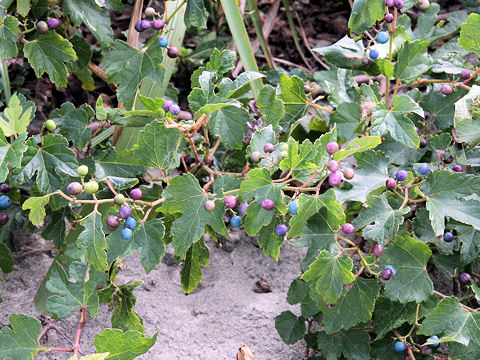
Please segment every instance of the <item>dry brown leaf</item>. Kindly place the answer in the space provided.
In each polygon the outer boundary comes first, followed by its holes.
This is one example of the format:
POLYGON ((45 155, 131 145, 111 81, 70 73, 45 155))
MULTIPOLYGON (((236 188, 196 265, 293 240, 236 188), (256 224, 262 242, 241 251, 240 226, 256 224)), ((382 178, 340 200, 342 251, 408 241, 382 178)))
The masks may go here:
POLYGON ((254 360, 255 357, 252 352, 247 345, 242 345, 239 349, 238 354, 237 352, 236 360, 254 360))

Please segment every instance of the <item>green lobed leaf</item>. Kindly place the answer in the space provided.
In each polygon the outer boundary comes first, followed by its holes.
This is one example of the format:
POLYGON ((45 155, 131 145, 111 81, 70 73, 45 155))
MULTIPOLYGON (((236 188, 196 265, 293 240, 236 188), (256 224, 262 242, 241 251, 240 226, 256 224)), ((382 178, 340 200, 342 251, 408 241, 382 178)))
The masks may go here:
POLYGON ((276 261, 278 261, 281 245, 282 247, 284 240, 284 236, 280 237, 276 235, 275 230, 276 226, 284 222, 282 218, 276 217, 268 224, 262 228, 259 232, 258 236, 257 241, 260 247, 264 251, 264 255, 272 257, 276 261))
POLYGON ((1 269, 3 273, 9 273, 13 271, 14 261, 9 249, 5 244, 1 243, 0 244, 0 269, 1 269))
POLYGON ((293 344, 297 342, 302 339, 306 331, 305 322, 306 321, 302 316, 298 317, 290 311, 285 311, 278 315, 275 319, 275 327, 277 331, 282 339, 286 344, 293 344))
POLYGON ((366 137, 357 138, 353 139, 346 147, 336 152, 333 156, 335 160, 340 161, 349 156, 357 153, 364 152, 367 150, 372 149, 376 147, 382 143, 381 137, 377 136, 364 136, 366 137))
POLYGON ((458 41, 463 48, 468 51, 480 55, 480 15, 475 13, 471 13, 466 21, 461 26, 460 36, 458 41))
POLYGON ((435 117, 435 123, 438 129, 444 130, 453 126, 454 113, 455 109, 455 103, 469 91, 462 88, 457 88, 457 90, 451 94, 446 96, 437 91, 432 86, 432 89, 420 99, 420 104, 423 109, 435 117))
POLYGON ((461 245, 460 252, 460 257, 461 263, 466 264, 473 262, 480 252, 480 230, 477 230, 471 226, 466 225, 452 221, 450 221, 448 227, 455 230, 458 241, 461 245))
POLYGON ((474 85, 469 92, 455 103, 454 124, 456 134, 459 141, 467 143, 472 147, 478 145, 480 142, 480 128, 478 115, 473 117, 472 112, 475 103, 478 107, 478 99, 480 96, 480 86, 474 85))
POLYGON ((343 353, 344 358, 348 360, 370 360, 370 355, 369 336, 363 327, 359 327, 338 332, 332 335, 327 334, 324 332, 319 332, 317 336, 318 347, 327 360, 338 360, 343 353))
POLYGON ((94 344, 98 353, 110 353, 105 359, 110 360, 130 360, 146 353, 155 343, 157 338, 157 334, 156 332, 152 338, 143 337, 141 333, 134 330, 130 330, 126 332, 116 329, 106 329, 95 336, 94 344))
POLYGON ((282 101, 278 99, 278 97, 274 88, 266 84, 262 89, 259 95, 255 105, 259 108, 262 115, 265 126, 271 125, 276 129, 279 125, 280 121, 283 117, 285 113, 284 105, 282 101))
POLYGON ((337 107, 331 116, 330 121, 335 124, 337 129, 339 138, 343 140, 349 140, 361 134, 361 125, 362 115, 360 106, 359 102, 341 102, 337 107))
POLYGON ((112 328, 120 329, 124 331, 134 330, 145 334, 142 319, 132 310, 136 303, 136 298, 133 293, 134 289, 141 285, 144 281, 133 281, 116 287, 113 300, 114 310, 111 319, 112 328))
POLYGON ((394 74, 396 78, 401 80, 404 82, 409 83, 415 80, 425 72, 429 70, 432 64, 432 60, 428 52, 429 41, 424 41, 417 40, 410 42, 405 42, 398 55, 398 61, 395 66, 394 74))
POLYGON ((308 100, 305 94, 304 85, 303 81, 299 77, 295 76, 289 77, 282 73, 280 76, 280 85, 281 93, 278 98, 284 103, 285 114, 280 123, 280 125, 285 132, 289 131, 294 122, 306 115, 308 111, 308 107, 307 104, 308 100))
POLYGON ((67 112, 59 121, 60 125, 59 129, 59 133, 66 137, 67 139, 71 140, 76 148, 83 150, 92 137, 92 132, 89 125, 95 115, 95 111, 88 105, 83 105, 78 108, 67 112))
POLYGON ((198 69, 193 72, 191 77, 192 89, 199 86, 199 76, 205 71, 215 72, 217 78, 220 78, 231 70, 235 67, 235 63, 236 55, 234 51, 228 50, 218 50, 216 47, 211 54, 209 60, 205 66, 198 69))
POLYGON ((354 0, 353 5, 348 23, 351 33, 355 34, 360 35, 371 28, 378 21, 382 20, 385 14, 385 2, 381 0, 354 0))
POLYGON ((144 223, 139 223, 135 229, 131 238, 132 246, 139 249, 140 258, 142 265, 147 273, 153 270, 156 265, 158 265, 165 252, 165 245, 162 240, 165 233, 165 227, 161 219, 155 219, 144 223))
POLYGON ((210 129, 215 136, 219 137, 224 145, 231 149, 242 149, 242 141, 246 133, 246 126, 250 119, 249 113, 243 108, 228 105, 217 110, 211 116, 210 125, 210 129))
POLYGON ((2 19, 2 23, 0 25, 0 57, 3 59, 8 59, 13 58, 17 56, 18 50, 16 43, 17 41, 17 37, 21 32, 19 28, 19 21, 14 17, 9 15, 2 19))
POLYGON ((10 326, 4 326, 0 328, 0 357, 6 359, 12 358, 13 359, 32 360, 40 350, 40 345, 38 340, 42 327, 39 319, 21 314, 12 314, 9 319, 10 326))
POLYGON ((27 136, 26 132, 21 134, 15 139, 13 139, 8 142, 0 127, 0 182, 5 181, 9 173, 9 169, 8 164, 10 164, 11 168, 17 168, 21 166, 21 161, 24 153, 28 148, 24 143, 27 136))
POLYGON ((193 244, 188 250, 185 257, 184 264, 180 273, 181 277, 182 287, 183 291, 187 294, 193 291, 198 285, 202 279, 202 273, 201 268, 206 266, 210 264, 209 257, 210 253, 208 248, 203 241, 198 241, 193 244))
POLYGON ((84 227, 84 229, 77 239, 77 245, 80 249, 85 250, 87 261, 95 268, 100 271, 108 270, 107 256, 106 252, 107 244, 105 238, 105 234, 103 230, 102 219, 101 215, 98 211, 94 211, 79 223, 84 227))
POLYGON ((9 137, 15 135, 19 135, 27 131, 27 128, 32 118, 35 107, 23 107, 20 99, 15 92, 10 99, 8 106, 4 110, 0 117, 0 127, 6 137, 9 137))
POLYGON ((43 224, 43 221, 46 215, 45 206, 49 204, 50 196, 44 196, 42 197, 31 197, 24 201, 22 205, 22 210, 30 210, 29 215, 29 219, 32 224, 36 226, 39 226, 43 224))
POLYGON ((313 316, 319 312, 314 300, 312 300, 309 293, 310 291, 309 285, 299 279, 296 279, 292 281, 287 294, 287 301, 290 305, 294 305, 300 302, 302 310, 302 316, 307 317, 313 316))

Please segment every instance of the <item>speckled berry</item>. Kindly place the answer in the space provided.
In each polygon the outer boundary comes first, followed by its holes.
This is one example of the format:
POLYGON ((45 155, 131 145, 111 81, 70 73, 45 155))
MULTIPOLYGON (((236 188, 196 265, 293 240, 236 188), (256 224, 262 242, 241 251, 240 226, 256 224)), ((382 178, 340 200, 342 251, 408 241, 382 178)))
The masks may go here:
POLYGON ((97 192, 99 189, 99 185, 95 180, 91 180, 84 185, 84 189, 85 193, 89 194, 93 194, 97 192))
POLYGON ((266 153, 270 153, 274 151, 275 150, 275 146, 271 143, 266 143, 264 146, 264 152, 266 153))
POLYGON ((49 31, 49 27, 47 23, 44 21, 38 21, 36 25, 36 27, 39 33, 47 33, 49 31))
POLYGON ((155 16, 156 14, 156 12, 154 8, 152 7, 147 7, 144 12, 145 16, 151 18, 155 16))
POLYGON ((387 23, 392 23, 394 19, 394 15, 390 13, 387 13, 384 17, 384 21, 387 23))
POLYGON ((109 215, 107 218, 106 222, 109 229, 113 230, 117 228, 120 224, 120 221, 118 217, 114 215, 109 215))
POLYGON ((144 20, 141 21, 141 26, 143 30, 146 30, 150 28, 151 26, 151 24, 149 20, 144 19, 144 20))
POLYGON ((462 166, 458 164, 457 164, 453 166, 453 171, 456 172, 462 172, 464 171, 462 166))
POLYGON ((177 48, 173 46, 169 46, 167 50, 167 56, 170 58, 177 58, 179 56, 179 52, 178 48, 177 48))
POLYGON ((335 160, 330 160, 327 164, 327 169, 331 171, 331 172, 335 172, 339 170, 339 163, 335 160))
POLYGON ((215 206, 215 202, 212 200, 207 200, 206 202, 205 200, 204 207, 207 212, 212 212, 214 210, 215 206))
POLYGON ((123 206, 121 206, 119 210, 119 217, 123 219, 126 219, 131 216, 131 208, 125 205, 123 206))
POLYGON ((6 183, 4 183, 0 185, 0 192, 4 193, 8 193, 11 189, 10 185, 6 183))
POLYGON ((239 205, 238 211, 238 215, 241 216, 245 216, 247 209, 249 205, 248 203, 243 203, 239 205))
POLYGON ((117 194, 114 198, 114 203, 118 205, 122 205, 125 201, 125 198, 123 194, 117 194))
POLYGON ((386 6, 389 7, 393 7, 394 5, 394 0, 386 0, 385 3, 386 6))
POLYGON ((344 223, 342 227, 342 231, 346 234, 352 234, 355 230, 354 226, 350 223, 344 223))
POLYGON ((234 208, 237 204, 237 197, 233 196, 234 195, 228 195, 230 196, 226 196, 224 200, 224 206, 227 208, 234 208))
POLYGON ((164 28, 166 24, 163 20, 158 19, 153 21, 152 26, 155 30, 160 30, 164 28))
POLYGON ((373 254, 377 257, 378 257, 382 256, 384 251, 382 246, 377 244, 377 245, 374 246, 373 250, 373 254))
POLYGON ((339 186, 342 180, 342 177, 339 172, 335 172, 331 174, 330 173, 328 180, 329 184, 334 187, 339 186))
POLYGON ((382 279, 387 281, 391 279, 393 275, 393 273, 391 269, 383 269, 381 273, 381 277, 382 279))
POLYGON ((394 4, 395 8, 399 9, 399 10, 403 9, 404 5, 404 1, 402 0, 394 0, 394 4))
POLYGON ((162 103, 162 107, 165 112, 169 111, 170 107, 175 104, 174 103, 174 102, 170 100, 165 100, 163 104, 162 103))
POLYGON ((250 159, 252 163, 256 163, 260 162, 263 157, 261 153, 257 151, 255 151, 250 154, 250 159))
POLYGON ((461 78, 465 80, 469 79, 471 76, 471 72, 468 70, 463 70, 460 75, 461 78))
POLYGON ((58 28, 58 27, 60 24, 59 20, 55 18, 52 18, 48 20, 48 26, 50 29, 54 29, 58 28))
POLYGON ((83 191, 83 185, 78 182, 73 182, 69 184, 68 183, 66 190, 68 194, 73 195, 78 195, 82 193, 83 191))
POLYGON ((386 185, 388 189, 393 189, 395 188, 397 184, 395 179, 391 178, 388 178, 386 182, 386 185))
POLYGON ((339 146, 337 142, 331 142, 326 145, 326 149, 327 153, 332 154, 336 153, 339 149, 339 146))
POLYGON ((448 95, 452 93, 453 91, 453 89, 451 85, 447 84, 443 84, 441 87, 441 91, 443 95, 448 95))
POLYGON ((470 283, 472 278, 470 274, 466 273, 461 273, 459 277, 459 279, 460 283, 465 284, 466 284, 470 283))
POLYGON ((179 115, 181 110, 179 106, 176 104, 174 104, 169 107, 169 111, 172 115, 177 116, 179 115))
POLYGON ((130 191, 130 198, 134 200, 139 200, 141 199, 143 194, 141 189, 137 188, 135 188, 130 191))

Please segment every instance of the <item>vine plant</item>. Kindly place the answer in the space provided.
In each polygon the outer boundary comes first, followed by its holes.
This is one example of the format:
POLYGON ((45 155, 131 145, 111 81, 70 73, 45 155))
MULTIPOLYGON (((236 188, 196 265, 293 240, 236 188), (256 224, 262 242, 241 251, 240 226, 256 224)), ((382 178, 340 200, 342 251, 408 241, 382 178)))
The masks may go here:
MULTIPOLYGON (((228 236, 228 227, 242 227, 248 236, 255 236, 264 254, 278 260, 283 245, 309 248, 287 295, 288 304, 301 304, 301 315, 286 311, 275 318, 276 329, 287 345, 306 339, 305 359, 321 354, 327 359, 453 359, 480 359, 480 290, 477 285, 480 247, 480 147, 479 95, 477 58, 470 54, 480 55, 480 15, 457 12, 437 23, 439 6, 426 0, 355 0, 349 20, 350 35, 327 47, 314 50, 326 59, 329 69, 311 74, 278 70, 246 71, 233 80, 227 76, 237 60, 234 51, 214 49, 208 62, 193 72, 188 103, 194 118, 182 121, 174 90, 163 97, 143 97, 138 90, 142 82, 164 83, 164 59, 185 56, 186 52, 169 45, 165 33, 166 19, 149 7, 133 29, 152 35, 139 49, 114 37, 107 10, 122 9, 120 0, 1 1, 0 56, 3 60, 24 56, 38 77, 46 73, 56 86, 66 86, 68 72, 78 77, 86 89, 93 87, 93 75, 115 86, 120 107, 108 108, 99 96, 95 107, 66 103, 51 112, 39 135, 26 131, 36 112, 35 104, 20 93, 9 94, 8 80, 2 70, 6 104, 0 118, 0 191, 2 233, 0 267, 5 273, 13 271, 14 229, 24 225, 26 213, 31 229, 54 243, 58 252, 35 297, 36 310, 56 319, 80 314, 72 347, 42 346, 45 329, 37 318, 15 313, 0 330, 0 358, 31 359, 40 351, 68 352, 79 359, 81 333, 89 318, 97 315, 100 302, 112 305, 111 329, 105 329, 93 340, 97 352, 82 359, 132 359, 150 350, 158 336, 146 337, 141 316, 133 310, 136 300, 133 292, 142 282, 118 283, 117 278, 124 257, 137 252, 147 274, 159 264, 167 244, 172 244, 177 262, 182 263, 181 282, 184 293, 192 292, 202 279, 202 268, 210 262, 203 236, 228 236), (137 127, 130 149, 115 150, 112 127, 137 127), (432 275, 452 278, 452 289, 441 289, 432 275), (83 23, 98 41, 95 48, 83 38, 83 23), (413 25, 408 11, 416 5, 423 12, 413 25), (326 97, 317 95, 320 86, 326 97)), ((188 26, 206 27, 208 2, 188 0, 184 19, 188 26)))

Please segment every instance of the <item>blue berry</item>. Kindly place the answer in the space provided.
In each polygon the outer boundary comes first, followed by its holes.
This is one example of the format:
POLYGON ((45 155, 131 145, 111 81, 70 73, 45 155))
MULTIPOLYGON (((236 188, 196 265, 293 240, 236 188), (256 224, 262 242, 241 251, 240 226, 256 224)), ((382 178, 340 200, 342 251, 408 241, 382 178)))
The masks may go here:
MULTIPOLYGON (((434 335, 435 336, 432 336, 427 340, 432 341, 437 341, 439 340, 438 336, 434 335)), ((430 346, 437 347, 441 344, 439 342, 435 342, 435 343, 430 344, 430 346)))
POLYGON ((159 45, 162 47, 167 47, 169 43, 168 39, 163 37, 161 37, 158 41, 159 45))
POLYGON ((133 230, 135 229, 137 223, 135 219, 132 217, 128 217, 125 221, 125 227, 130 229, 133 230))
POLYGON ((383 268, 386 269, 390 269, 392 272, 392 276, 394 276, 398 273, 397 272, 394 266, 390 265, 387 265, 383 268))
POLYGON ((230 223, 233 228, 237 228, 240 227, 241 223, 241 217, 239 216, 233 216, 230 221, 230 223))
POLYGON ((454 236, 452 232, 445 232, 444 236, 443 237, 444 241, 450 243, 448 242, 452 242, 454 238, 454 236))
POLYGON ((423 164, 419 166, 419 173, 422 175, 427 175, 430 171, 430 169, 428 165, 424 164, 423 164))
POLYGON ((289 210, 290 214, 295 215, 299 214, 298 213, 298 200, 293 200, 289 205, 289 210))
POLYGON ((169 107, 169 111, 172 115, 176 115, 175 116, 179 114, 181 110, 179 106, 175 104, 174 104, 169 107))
POLYGON ((375 60, 376 59, 379 57, 379 52, 377 50, 373 49, 371 50, 370 50, 369 54, 370 58, 375 60))
POLYGON ((388 42, 390 38, 388 33, 386 31, 382 31, 377 34, 377 41, 381 44, 387 43, 388 42))
POLYGON ((280 237, 282 237, 286 235, 288 231, 288 230, 287 226, 283 224, 278 224, 275 230, 275 234, 280 237))
POLYGON ((408 172, 405 170, 398 170, 396 174, 396 178, 398 181, 402 181, 406 180, 408 176, 408 172))
POLYGON ((143 32, 144 30, 142 26, 142 22, 143 21, 139 20, 135 23, 134 27, 137 32, 143 32))
POLYGON ((128 228, 125 228, 121 230, 121 234, 122 238, 127 239, 131 238, 132 234, 132 230, 128 228))
POLYGON ((397 341, 396 343, 395 341, 394 348, 396 352, 401 352, 405 351, 406 348, 405 344, 399 341, 397 341))
POLYGON ((7 195, 1 195, 0 198, 0 209, 5 210, 3 209, 8 209, 11 205, 11 200, 9 196, 7 195))

